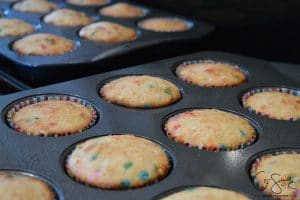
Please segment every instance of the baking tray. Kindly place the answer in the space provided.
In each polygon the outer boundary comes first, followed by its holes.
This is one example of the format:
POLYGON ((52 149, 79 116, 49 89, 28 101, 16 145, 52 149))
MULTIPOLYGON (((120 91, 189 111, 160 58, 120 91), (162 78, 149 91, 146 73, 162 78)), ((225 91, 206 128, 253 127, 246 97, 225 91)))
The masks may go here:
POLYGON ((30 87, 23 83, 19 81, 7 74, 2 71, 0 71, 0 96, 25 90, 30 89, 30 87))
MULTIPOLYGON (((245 194, 254 199, 270 199, 255 187, 250 177, 249 172, 250 163, 256 156, 268 150, 300 150, 300 121, 291 122, 269 119, 249 111, 242 106, 240 100, 241 95, 250 89, 258 87, 286 87, 299 88, 300 84, 292 79, 287 74, 283 74, 276 70, 271 62, 220 52, 202 52, 193 54, 169 59, 83 78, 59 84, 38 88, 4 96, 0 102, 0 108, 2 112, 2 119, 0 123, 0 169, 20 170, 45 177, 57 186, 57 191, 61 191, 60 199, 94 199, 117 200, 121 198, 125 200, 153 200, 159 195, 186 186, 212 186, 235 190, 245 194), (161 144, 167 149, 173 161, 173 168, 169 175, 161 181, 148 186, 137 189, 115 191, 105 190, 89 187, 75 181, 66 174, 64 167, 64 161, 74 144, 91 137, 122 133, 132 133, 138 136, 148 138, 161 144), (231 111, 244 116, 254 123, 259 135, 257 141, 252 145, 243 149, 232 151, 222 151, 216 152, 200 150, 196 148, 192 148, 176 143, 165 135, 162 127, 166 116, 174 112, 191 108, 217 108, 231 111), (77 96, 85 99, 97 108, 100 118, 94 126, 84 132, 69 136, 61 137, 37 137, 29 136, 16 132, 7 125, 5 118, 7 109, 15 102, 26 97, 42 94, 60 94, 77 96), (182 89, 182 99, 176 103, 167 107, 156 109, 132 109, 110 104, 99 97, 98 90, 105 81, 113 77, 135 74, 142 74, 158 76, 171 81, 182 89), (238 65, 242 69, 247 72, 248 82, 237 87, 223 88, 207 88, 190 85, 177 78, 174 74, 175 67, 183 61, 196 60, 199 59, 210 59, 238 65)), ((298 74, 300 66, 295 66, 292 71, 298 74)))
MULTIPOLYGON (((47 24, 43 22, 43 17, 47 14, 40 14, 24 13, 13 10, 11 7, 14 3, 0 2, 0 6, 4 11, 5 17, 10 18, 18 18, 30 23, 36 27, 36 32, 47 33, 51 33, 71 39, 77 44, 77 48, 73 51, 64 55, 52 56, 24 56, 12 51, 11 46, 14 41, 23 37, 12 37, 0 39, 1 48, 0 53, 3 57, 9 59, 14 67, 19 77, 30 82, 41 82, 45 84, 61 80, 68 80, 69 77, 73 78, 82 76, 88 73, 90 70, 100 72, 111 70, 119 56, 131 53, 129 52, 143 51, 143 54, 153 54, 157 49, 151 49, 146 47, 162 46, 166 49, 170 48, 169 51, 160 51, 160 54, 166 54, 174 49, 174 42, 198 40, 206 36, 213 31, 214 27, 212 25, 190 19, 171 13, 161 10, 131 2, 129 3, 143 7, 147 10, 147 15, 141 18, 125 19, 121 19, 103 16, 98 13, 98 9, 105 6, 97 6, 83 7, 70 5, 61 0, 49 0, 58 4, 60 8, 68 8, 82 11, 93 17, 94 21, 106 21, 115 22, 137 30, 138 34, 138 38, 134 41, 114 44, 108 44, 90 41, 80 38, 78 34, 81 27, 69 28, 65 28, 47 24), (138 21, 148 18, 155 17, 164 17, 178 17, 186 20, 191 27, 188 31, 178 32, 156 32, 143 30, 137 26, 138 21), (73 75, 77 72, 77 76, 73 75), (166 44, 173 44, 169 46, 166 44)), ((125 61, 130 65, 130 61, 136 59, 136 55, 132 53, 131 56, 123 60, 122 67, 126 66, 125 61)), ((108 5, 119 2, 115 0, 112 0, 108 5)), ((179 44, 175 49, 179 52, 181 48, 179 44)))

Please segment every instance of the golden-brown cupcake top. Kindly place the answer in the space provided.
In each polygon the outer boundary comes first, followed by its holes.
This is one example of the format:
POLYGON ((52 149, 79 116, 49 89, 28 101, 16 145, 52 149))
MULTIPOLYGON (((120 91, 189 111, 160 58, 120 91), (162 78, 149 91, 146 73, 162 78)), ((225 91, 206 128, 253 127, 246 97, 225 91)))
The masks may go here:
POLYGON ((30 33, 34 32, 34 27, 30 24, 18 19, 13 19, 1 18, 0 21, 0 37, 6 37, 21 36, 30 33))
POLYGON ((47 101, 43 101, 26 106, 15 112, 12 118, 13 122, 16 126, 18 131, 29 135, 40 136, 38 135, 49 136, 67 135, 70 134, 77 133, 89 127, 89 126, 93 119, 93 112, 88 108, 78 103, 69 101, 59 100, 49 100, 47 101))
POLYGON ((2 171, 1 173, 0 171, 0 194, 1 200, 54 200, 55 198, 54 192, 52 190, 47 184, 40 180, 29 176, 23 175, 17 173, 9 172, 2 171))
POLYGON ((174 193, 166 197, 159 199, 162 200, 250 200, 249 198, 244 195, 234 191, 216 188, 210 187, 191 187, 179 192, 174 193))
POLYGON ((199 147, 200 149, 216 151, 221 150, 233 150, 245 147, 250 144, 255 140, 256 136, 256 131, 249 122, 245 119, 237 115, 227 112, 215 109, 199 109, 195 110, 187 111, 178 114, 168 119, 165 125, 165 130, 168 136, 172 139, 182 144, 186 144, 192 147, 199 147))
POLYGON ((43 33, 38 33, 30 35, 29 35, 22 38, 13 43, 13 47, 12 45, 13 50, 23 55, 40 56, 61 55, 70 52, 74 49, 75 49, 75 45, 71 40, 51 34, 43 33))
POLYGON ((185 82, 200 86, 211 87, 219 87, 236 86, 241 84, 247 80, 246 76, 238 67, 230 65, 229 64, 210 61, 200 61, 196 63, 186 65, 182 65, 177 68, 176 71, 177 76, 185 82))
POLYGON ((13 5, 13 9, 21 12, 25 12, 40 13, 46 13, 58 8, 57 5, 51 2, 44 0, 25 0, 18 2, 13 5))
POLYGON ((251 170, 251 174, 255 182, 259 187, 265 193, 277 199, 286 200, 297 200, 300 198, 299 194, 300 188, 300 153, 292 152, 279 152, 276 154, 269 154, 258 158, 252 166, 251 170), (273 182, 279 180, 278 185, 273 182))
POLYGON ((106 84, 101 88, 100 93, 103 98, 108 101, 115 104, 133 108, 156 108, 160 107, 167 106, 177 101, 181 98, 181 94, 179 89, 172 83, 166 80, 156 77, 145 75, 137 75, 135 76, 127 76, 116 79, 106 84))
POLYGON ((71 177, 85 184, 96 187, 107 189, 120 189, 141 187, 154 182, 166 176, 171 166, 169 160, 168 156, 161 146, 149 140, 131 135, 110 135, 89 139, 77 145, 74 151, 71 153, 66 162, 66 168, 71 177))
POLYGON ((99 6, 104 5, 110 2, 108 1, 110 0, 67 0, 67 3, 78 6, 99 6))
POLYGON ((101 9, 100 9, 99 13, 102 15, 107 16, 118 18, 132 18, 143 17, 146 13, 144 9, 140 7, 123 2, 118 2, 120 3, 116 3, 110 6, 105 7, 101 9))
POLYGON ((134 40, 137 38, 137 32, 133 29, 124 26, 116 23, 108 22, 102 21, 104 22, 99 22, 88 25, 84 27, 80 30, 79 35, 84 38, 90 40, 97 42, 114 43, 126 42, 134 40))
POLYGON ((259 114, 270 118, 282 120, 299 120, 300 118, 300 96, 295 95, 277 91, 266 91, 262 92, 259 92, 251 95, 243 100, 244 107, 248 107, 255 111, 259 114))
POLYGON ((188 23, 184 20, 177 18, 173 18, 153 17, 155 18, 151 18, 143 20, 138 23, 138 26, 146 30, 148 30, 158 32, 179 32, 188 30, 190 27, 188 23))
POLYGON ((84 12, 81 12, 65 8, 63 9, 56 10, 52 12, 44 17, 44 22, 58 26, 69 26, 69 27, 86 25, 93 21, 91 17, 87 16, 84 12))

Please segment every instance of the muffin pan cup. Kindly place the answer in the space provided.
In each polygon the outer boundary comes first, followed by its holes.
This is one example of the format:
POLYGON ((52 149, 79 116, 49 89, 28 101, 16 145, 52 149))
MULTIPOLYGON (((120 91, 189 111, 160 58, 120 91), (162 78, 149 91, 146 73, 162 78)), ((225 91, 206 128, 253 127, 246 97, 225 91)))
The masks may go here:
MULTIPOLYGON (((275 68, 273 63, 252 58, 218 52, 201 52, 193 54, 160 61, 74 80, 63 83, 3 96, 0 105, 2 113, 2 119, 0 123, 0 169, 18 169, 36 173, 50 180, 61 188, 65 199, 96 199, 117 200, 121 199, 128 200, 137 199, 152 200, 158 196, 174 189, 189 186, 210 186, 233 190, 247 195, 254 200, 272 199, 257 189, 251 179, 248 163, 254 161, 253 158, 263 152, 272 149, 283 150, 300 148, 300 121, 280 121, 271 119, 258 115, 245 109, 241 102, 241 96, 253 88, 262 87, 283 87, 300 88, 300 83, 289 77, 300 71, 300 66, 294 66, 291 75, 281 73, 275 68), (156 141, 167 148, 172 159, 173 165, 169 175, 160 181, 149 186, 130 190, 105 190, 89 187, 75 181, 67 175, 64 165, 66 156, 73 144, 83 141, 88 138, 111 134, 121 134, 130 133, 156 141), (255 143, 246 148, 230 151, 213 152, 191 148, 177 143, 167 137, 163 129, 163 124, 166 118, 171 114, 177 111, 195 108, 212 108, 223 109, 245 116, 255 123, 258 130, 258 137, 255 143), (97 108, 100 119, 93 127, 80 133, 63 137, 37 137, 24 135, 10 128, 6 121, 7 108, 14 102, 29 96, 52 93, 77 96, 85 99, 97 108), (182 99, 172 105, 157 109, 132 109, 108 103, 99 96, 99 88, 108 78, 136 74, 144 74, 161 77, 171 81, 182 89, 182 99), (236 87, 224 88, 207 88, 190 85, 177 78, 174 73, 174 68, 181 62, 197 59, 207 59, 234 64, 248 72, 248 82, 236 87)), ((280 63, 275 63, 279 67, 280 63)))
MULTIPOLYGON (((114 63, 123 55, 130 54, 131 58, 124 59, 121 65, 125 67, 127 63, 136 58, 133 52, 142 51, 146 54, 152 55, 156 51, 154 47, 164 46, 165 49, 177 43, 198 40, 206 36, 213 31, 214 27, 209 24, 185 18, 172 13, 141 5, 132 2, 132 4, 141 6, 147 10, 147 15, 141 18, 126 19, 103 16, 98 13, 99 9, 119 1, 113 0, 108 4, 101 6, 89 6, 85 7, 72 5, 60 0, 49 0, 56 3, 61 8, 69 8, 84 12, 88 15, 93 17, 94 22, 102 21, 106 21, 118 23, 127 27, 135 29, 138 33, 137 39, 133 41, 120 43, 108 43, 94 42, 80 37, 79 32, 82 27, 61 27, 48 24, 43 21, 43 17, 48 13, 40 14, 20 12, 13 10, 12 3, 4 2, 0 2, 0 7, 5 10, 5 17, 10 18, 19 18, 36 26, 36 33, 50 33, 70 39, 77 44, 77 48, 70 52, 62 55, 52 56, 30 56, 22 55, 12 50, 12 43, 22 37, 0 38, 0 42, 1 46, 0 55, 10 61, 13 68, 15 69, 13 73, 28 82, 44 83, 45 84, 61 80, 67 80, 84 76, 85 72, 90 74, 113 70, 112 63, 114 63), (141 20, 153 17, 176 17, 184 19, 191 27, 189 30, 181 32, 154 32, 141 29, 137 24, 141 20), (84 70, 80 69, 81 74, 77 71, 84 65, 84 70), (144 52, 145 48, 148 52, 144 52)), ((161 52, 162 56, 165 53, 161 52)))
MULTIPOLYGON (((92 127, 98 120, 98 115, 97 111, 92 104, 87 101, 87 100, 74 96, 59 94, 60 95, 52 94, 48 94, 44 95, 39 95, 26 98, 20 100, 16 102, 12 103, 12 106, 9 106, 8 109, 6 116, 6 120, 9 126, 19 132, 21 132, 20 129, 21 129, 13 120, 15 113, 25 107, 33 104, 51 100, 56 100, 67 101, 77 103, 89 109, 92 113, 92 119, 90 123, 85 127, 84 127, 76 132, 70 132, 62 133, 58 135, 56 135, 49 133, 49 135, 54 136, 65 136, 79 133, 88 129, 92 127)), ((30 133, 22 132, 22 133, 30 135, 30 133)))
MULTIPOLYGON (((263 171, 256 172, 255 170, 261 161, 262 159, 267 158, 278 155, 296 154, 300 154, 300 149, 298 148, 292 148, 294 149, 287 148, 283 148, 281 149, 273 149, 267 150, 258 154, 254 156, 248 161, 247 168, 250 172, 250 177, 254 183, 257 189, 262 190, 262 191, 265 189, 263 184, 259 182, 256 178, 259 174, 265 172, 263 171)), ((271 185, 273 189, 277 190, 281 190, 282 189, 280 185, 283 184, 288 184, 288 187, 292 189, 295 188, 295 190, 293 194, 294 196, 296 193, 297 199, 299 196, 299 189, 296 189, 297 186, 295 184, 291 178, 292 177, 283 177, 280 173, 276 171, 272 174, 276 176, 270 178, 270 179, 266 180, 266 186, 271 185)), ((287 196, 285 195, 281 195, 279 191, 277 194, 274 194, 274 199, 277 195, 282 197, 283 198, 287 198, 287 196)))
MULTIPOLYGON (((200 146, 196 147, 189 144, 183 144, 189 147, 193 148, 197 148, 200 150, 213 151, 217 152, 222 151, 232 151, 245 148, 252 145, 253 144, 257 141, 259 136, 262 131, 259 125, 255 122, 246 116, 236 112, 224 109, 217 109, 220 111, 226 112, 226 113, 235 115, 244 119, 255 129, 256 133, 256 134, 252 136, 249 140, 244 143, 234 147, 228 147, 224 146, 214 147, 200 146)), ((176 137, 173 135, 168 135, 168 131, 165 125, 168 121, 171 118, 183 113, 201 110, 202 109, 207 109, 205 108, 188 108, 190 109, 179 110, 181 111, 176 111, 165 117, 161 127, 165 130, 164 131, 168 137, 176 142, 176 137)), ((183 143, 178 142, 178 144, 182 144, 183 143)))
POLYGON ((243 95, 241 100, 244 107, 248 109, 249 111, 254 112, 259 115, 274 119, 281 120, 291 121, 295 121, 300 120, 300 119, 297 118, 283 119, 273 116, 269 114, 264 113, 260 111, 258 111, 246 105, 247 99, 253 95, 264 92, 277 92, 294 95, 295 96, 300 96, 300 90, 298 89, 289 88, 285 87, 263 87, 261 88, 255 88, 247 92, 243 95))

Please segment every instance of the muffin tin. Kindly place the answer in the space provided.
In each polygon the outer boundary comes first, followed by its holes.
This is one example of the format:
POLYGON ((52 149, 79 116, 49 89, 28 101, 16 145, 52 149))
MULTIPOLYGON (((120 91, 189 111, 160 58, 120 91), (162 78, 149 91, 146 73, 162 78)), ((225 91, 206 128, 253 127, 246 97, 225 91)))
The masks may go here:
MULTIPOLYGON (((293 150, 298 152, 300 148, 300 120, 292 122, 276 120, 261 116, 249 111, 241 105, 241 96, 253 88, 262 87, 284 87, 296 89, 300 87, 300 83, 291 78, 295 73, 299 73, 300 66, 294 66, 291 75, 280 73, 271 62, 230 54, 218 52, 201 52, 199 53, 169 59, 88 77, 63 83, 21 92, 2 97, 0 108, 2 112, 0 143, 0 169, 9 169, 33 172, 48 179, 56 185, 61 188, 62 194, 61 199, 97 199, 116 200, 121 198, 125 200, 139 199, 152 200, 160 196, 187 186, 210 186, 228 189, 243 193, 256 200, 271 199, 258 190, 253 183, 249 171, 250 164, 255 158, 268 152, 293 150), (88 138, 110 134, 121 134, 130 133, 153 140, 162 145, 167 149, 173 164, 172 170, 168 176, 160 181, 146 187, 128 190, 106 190, 89 187, 75 181, 67 175, 64 166, 65 160, 76 143, 83 141, 88 138), (258 138, 254 144, 242 149, 231 151, 221 151, 217 152, 201 150, 179 144, 168 138, 163 131, 163 124, 168 116, 173 113, 182 110, 192 108, 213 108, 224 109, 239 114, 254 122, 258 133, 258 138), (99 116, 98 122, 90 129, 74 135, 57 137, 36 137, 24 135, 10 128, 6 120, 7 112, 14 102, 27 97, 42 94, 53 94, 74 95, 85 99, 97 108, 99 116), (182 90, 182 99, 172 105, 157 109, 131 109, 108 103, 99 96, 99 89, 108 78, 135 74, 144 74, 162 77, 175 83, 182 90), (222 88, 208 88, 189 85, 176 77, 174 70, 180 63, 199 59, 207 59, 234 64, 247 72, 248 82, 236 87, 222 88)), ((277 67, 280 68, 281 64, 276 62, 277 67)))
MULTIPOLYGON (((12 7, 13 3, 4 2, 0 2, 0 6, 4 11, 6 18, 16 18, 21 19, 34 25, 36 29, 36 33, 50 33, 70 39, 77 45, 77 48, 71 52, 63 55, 53 56, 27 56, 18 54, 11 49, 13 42, 23 37, 18 37, 0 38, 0 44, 3 48, 0 49, 0 54, 11 61, 18 74, 22 79, 34 82, 49 82, 49 80, 58 80, 60 76, 62 80, 67 80, 69 77, 74 78, 73 74, 84 64, 84 72, 77 73, 77 77, 92 70, 99 72, 107 71, 112 69, 111 63, 120 56, 128 53, 145 49, 149 47, 147 54, 151 54, 151 47, 170 44, 170 42, 176 42, 199 39, 207 35, 213 31, 213 27, 206 23, 184 18, 175 14, 153 8, 138 5, 147 10, 146 16, 139 18, 126 19, 109 17, 103 16, 98 13, 99 9, 119 1, 113 0, 108 4, 101 6, 92 6, 84 7, 71 5, 61 0, 52 0, 61 8, 69 8, 84 12, 88 15, 93 17, 94 21, 104 21, 115 22, 134 29, 138 31, 138 36, 136 40, 130 42, 105 44, 105 43, 89 41, 80 37, 79 34, 80 27, 69 28, 56 26, 44 23, 42 18, 47 14, 37 14, 14 11, 12 7), (188 23, 191 28, 189 30, 181 32, 156 32, 143 30, 136 25, 141 20, 157 16, 162 17, 176 17, 184 19, 188 23), (106 60, 105 65, 101 61, 106 60), (67 72, 62 73, 63 69, 67 72)), ((130 3, 136 5, 134 2, 130 3)))

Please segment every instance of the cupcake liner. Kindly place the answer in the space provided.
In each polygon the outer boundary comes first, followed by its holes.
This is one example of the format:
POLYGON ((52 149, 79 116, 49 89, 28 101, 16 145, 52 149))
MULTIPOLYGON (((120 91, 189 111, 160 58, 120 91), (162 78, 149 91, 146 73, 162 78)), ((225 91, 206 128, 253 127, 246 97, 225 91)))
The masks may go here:
POLYGON ((247 73, 237 65, 230 63, 220 61, 216 61, 209 59, 202 59, 204 60, 198 59, 200 60, 190 60, 184 61, 175 66, 175 75, 180 79, 189 84, 199 86, 211 88, 227 88, 239 86, 246 82, 247 82, 248 78, 247 73), (194 64, 225 64, 233 67, 241 72, 245 75, 246 79, 242 82, 238 84, 226 84, 219 86, 213 86, 204 84, 202 85, 195 84, 188 80, 183 78, 179 77, 178 68, 180 67, 184 67, 189 65, 193 65, 194 64))
POLYGON ((249 91, 244 94, 243 95, 241 99, 242 103, 244 107, 245 108, 251 112, 253 112, 258 115, 259 115, 273 119, 288 121, 295 121, 300 120, 300 119, 296 118, 284 119, 274 116, 255 110, 249 106, 246 105, 246 102, 248 98, 255 94, 263 92, 270 92, 274 91, 283 93, 290 94, 296 96, 300 96, 300 90, 288 88, 272 87, 267 87, 265 88, 256 88, 249 91))
POLYGON ((13 129, 21 133, 25 134, 30 135, 30 134, 26 132, 22 132, 20 127, 14 123, 13 118, 14 114, 24 107, 41 102, 51 100, 56 100, 69 101, 81 104, 87 108, 92 111, 93 118, 92 119, 88 126, 83 128, 80 130, 75 132, 71 132, 61 133, 53 135, 46 135, 40 134, 40 136, 50 137, 53 136, 63 136, 70 135, 84 131, 94 126, 97 121, 98 117, 98 114, 96 108, 89 103, 88 101, 81 98, 75 96, 61 95, 40 95, 38 96, 28 97, 11 106, 8 111, 6 115, 6 120, 9 126, 13 129))

